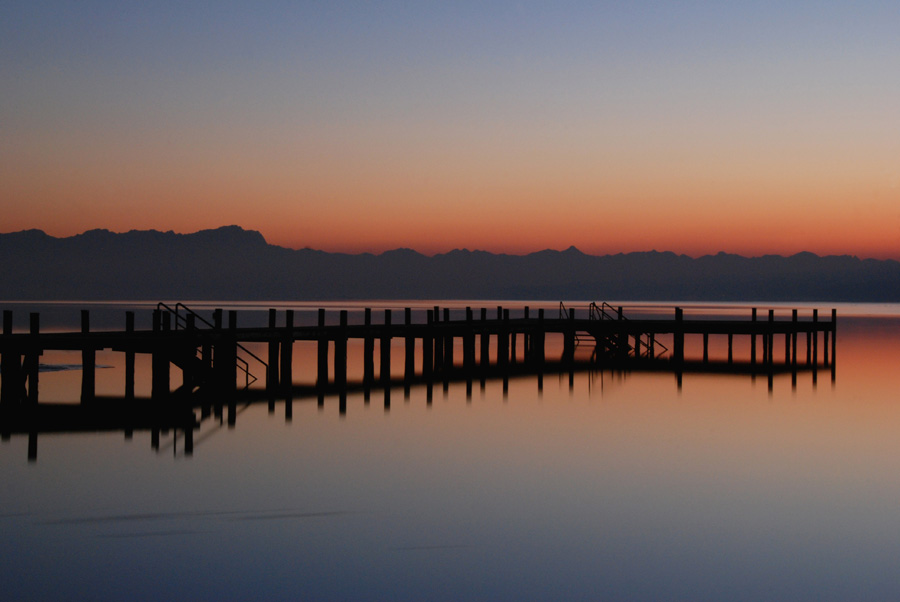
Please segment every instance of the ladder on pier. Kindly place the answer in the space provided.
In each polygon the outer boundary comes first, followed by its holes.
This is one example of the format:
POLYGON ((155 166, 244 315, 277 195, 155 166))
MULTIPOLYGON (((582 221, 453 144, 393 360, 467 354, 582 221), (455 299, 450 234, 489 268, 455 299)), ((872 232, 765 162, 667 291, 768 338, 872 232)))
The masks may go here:
MULTIPOLYGON (((195 388, 215 379, 215 351, 211 363, 201 355, 207 352, 198 347, 191 350, 173 356, 169 359, 183 371, 198 375, 194 382, 185 384, 175 390, 175 394, 191 394, 195 388)), ((209 321, 182 303, 176 303, 174 307, 161 302, 157 304, 157 310, 167 313, 172 316, 171 321, 174 330, 181 330, 191 328, 201 328, 212 329, 221 328, 221 323, 217 324, 209 321)), ((236 366, 239 374, 243 375, 243 389, 247 389, 259 379, 250 370, 250 362, 240 354, 246 355, 259 364, 267 371, 268 364, 243 345, 236 343, 238 353, 235 357, 236 366)))
MULTIPOLYGON (((607 321, 627 321, 621 308, 614 308, 606 302, 597 303, 591 302, 588 309, 588 322, 598 322, 598 327, 588 326, 584 329, 575 332, 575 349, 582 345, 593 345, 591 361, 598 362, 605 359, 620 359, 625 358, 651 360, 662 357, 669 349, 657 339, 653 333, 641 333, 637 336, 630 337, 617 334, 611 334, 608 329, 603 327, 601 323, 607 321)), ((560 318, 568 319, 571 311, 561 301, 560 306, 560 318)))

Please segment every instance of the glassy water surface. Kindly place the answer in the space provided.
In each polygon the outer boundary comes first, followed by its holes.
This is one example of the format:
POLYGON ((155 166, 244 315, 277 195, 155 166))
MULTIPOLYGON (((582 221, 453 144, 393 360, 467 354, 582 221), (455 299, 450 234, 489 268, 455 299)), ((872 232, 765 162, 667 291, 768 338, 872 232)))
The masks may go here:
MULTIPOLYGON (((828 373, 775 376, 771 391, 764 376, 685 374, 680 390, 673 374, 582 372, 569 376, 525 377, 474 384, 468 397, 465 382, 435 387, 430 404, 423 385, 392 391, 389 410, 377 389, 367 403, 362 393, 348 396, 346 415, 339 414, 337 398, 293 400, 288 420, 284 401, 239 407, 234 429, 214 419, 204 421, 188 458, 176 433, 163 434, 159 453, 151 449, 149 432, 41 435, 37 462, 27 463, 27 437, 15 436, 0 445, 0 534, 4 542, 0 574, 7 599, 221 599, 350 600, 381 599, 833 600, 898 598, 900 545, 899 407, 900 306, 838 306, 837 368, 834 383, 828 373)), ((41 398, 78 400, 79 370, 41 373, 41 398)), ((14 308, 18 320, 41 310, 43 327, 76 328, 80 304, 42 309, 30 304, 14 308)), ((121 358, 111 353, 98 355, 98 392, 121 392, 121 358)), ((92 328, 121 327, 124 305, 92 308, 92 328)), ((745 306, 688 307, 695 315, 748 314, 745 306)), ((315 376, 298 344, 294 379, 315 376)), ((45 363, 78 364, 79 356, 61 353, 45 363)), ((639 311, 671 313, 672 304, 642 307, 639 311)), ((138 388, 150 386, 139 360, 138 388)))

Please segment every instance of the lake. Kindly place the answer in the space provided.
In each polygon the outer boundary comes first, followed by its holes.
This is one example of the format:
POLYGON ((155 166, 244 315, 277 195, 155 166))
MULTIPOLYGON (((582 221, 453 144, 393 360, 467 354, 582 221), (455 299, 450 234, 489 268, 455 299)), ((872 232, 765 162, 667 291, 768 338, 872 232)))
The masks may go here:
MULTIPOLYGON (((836 377, 825 371, 775 375, 770 389, 766 378, 740 374, 684 374, 680 388, 672 373, 584 371, 569 375, 526 376, 474 384, 469 396, 465 382, 435 387, 430 403, 424 384, 392 390, 389 409, 377 389, 368 401, 362 392, 349 394, 343 415, 336 397, 282 401, 239 406, 234 427, 211 416, 194 435, 194 454, 186 457, 178 432, 162 433, 159 450, 152 449, 150 432, 40 435, 37 461, 28 462, 27 437, 15 434, 0 445, 0 577, 6 599, 425 600, 496 599, 537 600, 879 600, 900 598, 900 459, 900 305, 757 304, 785 316, 794 307, 838 312, 836 377)), ((93 329, 122 328, 126 309, 137 311, 137 328, 149 328, 152 303, 4 303, 0 308, 14 310, 17 331, 27 329, 28 311, 40 311, 42 330, 78 329, 80 308, 90 309, 93 329)), ((466 305, 494 307, 497 302, 369 302, 302 304, 217 304, 240 310, 240 325, 263 324, 268 306, 295 309, 298 323, 313 323, 316 308, 351 309, 351 322, 361 320, 361 307, 425 310, 435 304, 460 312, 466 305)), ((62 369, 41 373, 41 400, 78 401, 80 370, 62 369)), ((97 393, 121 395, 124 363, 120 353, 98 353, 97 393)), ((693 316, 748 316, 750 304, 678 305, 693 316)), ((310 382, 315 379, 314 348, 297 344, 293 379, 310 382)), ((625 303, 627 315, 672 315, 674 304, 625 303)), ((41 359, 48 367, 77 368, 81 354, 54 351, 41 359)), ((140 395, 149 392, 149 359, 139 357, 136 387, 140 395)), ((402 353, 394 353, 392 371, 402 374, 402 353)), ((558 304, 530 303, 556 315, 558 304)), ((189 304, 204 312, 216 304, 189 304)), ((515 311, 526 304, 502 302, 515 311)))

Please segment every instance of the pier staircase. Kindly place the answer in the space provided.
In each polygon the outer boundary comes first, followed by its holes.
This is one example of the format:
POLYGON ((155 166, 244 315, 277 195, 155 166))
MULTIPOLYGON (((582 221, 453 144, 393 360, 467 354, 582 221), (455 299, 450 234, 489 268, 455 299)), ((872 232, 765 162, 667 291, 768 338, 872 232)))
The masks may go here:
MULTIPOLYGON (((628 321, 621 308, 614 308, 606 302, 591 302, 588 308, 588 323, 580 323, 581 328, 575 332, 575 344, 576 350, 580 347, 592 346, 590 359, 594 362, 600 362, 604 360, 639 359, 650 360, 658 358, 668 352, 668 348, 651 333, 641 333, 637 336, 625 336, 607 327, 609 321, 628 321)), ((569 320, 572 310, 560 302, 560 318, 569 320)))
MULTIPOLYGON (((200 389, 214 388, 220 376, 217 370, 215 345, 205 347, 199 343, 187 346, 181 351, 170 355, 169 360, 182 370, 183 374, 191 376, 185 378, 185 382, 174 391, 175 395, 189 395, 200 389)), ((215 322, 211 322, 182 303, 177 303, 173 306, 161 302, 156 305, 159 312, 170 315, 169 321, 174 330, 201 329, 205 331, 221 330, 221 315, 214 317, 215 322)), ((264 371, 268 369, 267 363, 242 344, 236 343, 237 353, 233 356, 238 375, 243 380, 243 389, 247 389, 259 379, 250 370, 250 360, 260 365, 264 371)))

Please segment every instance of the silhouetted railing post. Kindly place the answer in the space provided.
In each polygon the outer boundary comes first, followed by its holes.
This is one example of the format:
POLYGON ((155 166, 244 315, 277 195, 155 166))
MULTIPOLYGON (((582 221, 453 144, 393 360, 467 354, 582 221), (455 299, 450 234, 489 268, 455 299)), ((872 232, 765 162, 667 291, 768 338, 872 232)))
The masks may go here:
MULTIPOLYGON (((125 353, 125 399, 133 402, 135 394, 135 353, 130 345, 125 353)), ((132 311, 126 311, 125 316, 125 329, 129 336, 134 332, 135 326, 135 313, 132 311)))
POLYGON ((709 333, 705 332, 703 334, 703 360, 702 360, 704 364, 708 364, 709 360, 709 333))
POLYGON ((436 305, 433 310, 433 327, 430 329, 433 334, 434 358, 434 371, 441 372, 445 370, 444 361, 444 343, 442 329, 444 328, 439 323, 439 310, 436 305))
POLYGON ((836 308, 832 308, 831 319, 831 338, 832 338, 830 367, 831 367, 831 379, 834 383, 836 376, 836 366, 835 362, 836 352, 836 323, 837 317, 836 308))
POLYGON ((289 309, 285 311, 285 323, 284 332, 280 348, 280 387, 286 394, 290 395, 293 385, 293 360, 292 355, 294 339, 293 331, 294 325, 294 311, 289 309))
POLYGON ((480 311, 481 328, 480 339, 480 356, 479 361, 482 371, 486 371, 490 365, 489 349, 490 341, 490 334, 485 323, 487 319, 487 308, 482 307, 480 311))
POLYGON ((380 343, 380 371, 379 376, 381 381, 385 386, 389 385, 391 378, 391 365, 392 317, 391 310, 387 308, 384 312, 384 328, 382 337, 380 343))
MULTIPOLYGON (((95 396, 96 372, 95 373, 96 361, 96 351, 86 339, 82 351, 82 378, 81 403, 89 403, 93 401, 95 396)), ((90 318, 88 310, 81 310, 81 331, 83 335, 88 335, 90 331, 90 318)))
POLYGON ((794 330, 791 334, 791 365, 796 371, 797 365, 797 328, 799 324, 799 321, 796 309, 791 309, 791 320, 794 330))
POLYGON ((371 318, 372 315, 371 308, 364 308, 364 324, 365 330, 363 346, 364 346, 363 355, 363 379, 366 386, 369 386, 374 380, 374 338, 371 332, 372 323, 371 318))
POLYGON ((348 315, 347 310, 341 310, 339 314, 339 330, 335 339, 334 350, 334 363, 335 383, 341 389, 345 388, 347 380, 347 337, 348 315))
POLYGON ((757 360, 757 335, 756 331, 757 317, 757 308, 752 308, 751 319, 753 327, 752 331, 751 340, 751 365, 755 367, 757 360))
MULTIPOLYGON (((14 350, 8 345, 1 352, 0 363, 0 402, 6 405, 20 402, 22 398, 23 386, 21 379, 21 356, 18 350, 14 350)), ((13 335, 13 312, 9 310, 3 310, 3 335, 13 335)))
POLYGON ((38 403, 39 397, 39 371, 40 357, 42 352, 39 341, 40 329, 40 317, 39 313, 30 313, 30 321, 29 325, 30 339, 25 363, 27 367, 26 374, 28 384, 27 399, 28 403, 34 405, 38 403))
POLYGON ((412 332, 412 323, 411 308, 408 307, 404 309, 404 320, 406 332, 405 335, 405 363, 404 378, 408 384, 415 376, 415 339, 412 332))
POLYGON ((329 381, 328 352, 329 341, 325 329, 325 310, 320 308, 318 311, 318 343, 317 366, 317 385, 320 389, 326 387, 329 381))
POLYGON ((774 310, 770 309, 768 312, 768 330, 766 336, 767 342, 766 346, 767 356, 767 362, 769 366, 770 372, 774 365, 774 310))
POLYGON ((837 311, 833 307, 831 318, 832 347, 831 354, 831 366, 834 367, 836 359, 836 333, 837 311))
POLYGON ((279 386, 279 341, 277 337, 277 310, 271 307, 268 312, 268 329, 267 338, 269 339, 267 347, 268 353, 266 373, 266 390, 270 397, 275 394, 279 386))
POLYGON ((684 362, 684 336, 683 313, 683 309, 675 307, 675 317, 676 323, 673 336, 673 357, 676 364, 680 367, 684 362))
POLYGON ((469 373, 474 369, 475 363, 475 338, 473 316, 473 312, 471 307, 466 307, 466 328, 463 340, 464 369, 469 373))
POLYGON ((517 329, 515 326, 511 326, 509 335, 510 345, 510 363, 514 365, 517 361, 517 329))
POLYGON ((498 335, 498 354, 497 363, 501 371, 505 371, 508 365, 510 352, 509 319, 509 309, 502 309, 502 321, 498 335))
POLYGON ((563 355, 562 359, 564 363, 571 364, 574 362, 575 346, 575 328, 574 324, 575 318, 575 312, 574 308, 569 310, 568 315, 568 323, 565 328, 563 334, 564 338, 563 345, 563 355))
POLYGON ((234 406, 237 388, 237 336, 236 332, 237 326, 237 311, 229 309, 228 318, 228 329, 223 335, 221 340, 222 354, 217 348, 215 362, 216 370, 218 375, 217 379, 224 399, 228 402, 229 415, 228 419, 229 425, 234 425, 236 410, 234 406))
POLYGON ((443 310, 444 314, 443 319, 447 326, 444 331, 443 343, 444 347, 444 360, 449 371, 452 370, 454 365, 454 332, 449 324, 450 324, 450 308, 444 308, 443 310))
MULTIPOLYGON (((531 354, 534 343, 532 339, 534 336, 533 331, 526 325, 522 331, 522 356, 526 364, 531 363, 531 354)), ((526 322, 528 321, 530 311, 527 305, 526 305, 522 315, 526 322)))
POLYGON ((430 378, 434 367, 434 360, 433 355, 434 351, 433 332, 433 325, 434 317, 433 310, 429 309, 426 313, 427 328, 424 332, 422 339, 422 372, 423 376, 426 380, 430 378))
MULTIPOLYGON (((733 362, 733 333, 728 333, 728 355, 727 362, 730 366, 733 362)), ((651 337, 651 346, 653 340, 651 337)))
POLYGON ((812 334, 813 338, 812 345, 812 364, 814 371, 818 366, 818 318, 818 309, 813 309, 813 329, 812 334))
POLYGON ((542 370, 545 362, 545 336, 544 309, 542 308, 538 310, 538 327, 532 341, 533 348, 532 352, 533 362, 542 370))

